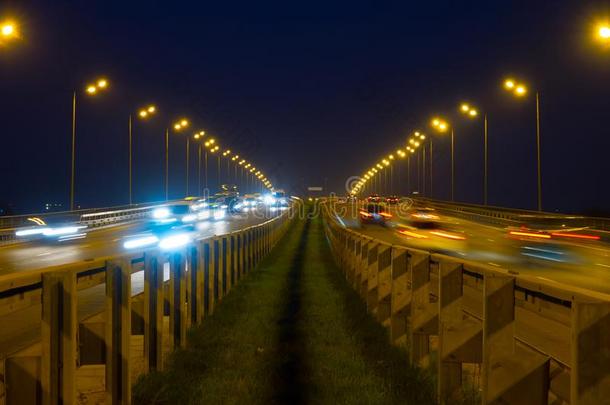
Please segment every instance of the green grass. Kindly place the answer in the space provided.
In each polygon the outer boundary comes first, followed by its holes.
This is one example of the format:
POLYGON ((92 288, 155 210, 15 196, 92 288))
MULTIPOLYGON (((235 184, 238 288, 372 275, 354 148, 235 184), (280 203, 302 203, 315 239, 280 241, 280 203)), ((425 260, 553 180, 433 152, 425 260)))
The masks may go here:
POLYGON ((188 348, 173 353, 165 371, 140 378, 134 389, 134 402, 166 404, 237 403, 399 403, 425 404, 434 402, 431 382, 424 373, 408 366, 405 352, 388 344, 387 332, 366 313, 365 306, 345 282, 342 273, 335 266, 323 232, 321 219, 315 218, 310 220, 298 220, 270 255, 225 298, 214 314, 189 332, 188 348))

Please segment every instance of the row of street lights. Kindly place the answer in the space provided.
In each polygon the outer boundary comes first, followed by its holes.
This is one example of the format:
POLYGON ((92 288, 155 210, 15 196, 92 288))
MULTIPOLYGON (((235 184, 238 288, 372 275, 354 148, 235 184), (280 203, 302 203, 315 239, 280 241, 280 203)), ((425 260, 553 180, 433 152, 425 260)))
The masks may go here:
MULTIPOLYGON (((430 123, 430 127, 439 134, 450 132, 451 142, 451 200, 454 201, 455 193, 455 134, 454 127, 447 119, 440 117, 434 117, 430 123)), ((542 209, 542 185, 541 162, 540 121, 540 93, 536 91, 535 96, 536 122, 536 150, 537 166, 536 170, 537 180, 537 207, 540 212, 542 209)), ((484 135, 483 139, 484 143, 484 179, 483 183, 484 204, 487 205, 488 201, 488 119, 487 114, 484 114, 484 135)), ((526 85, 511 78, 506 78, 503 83, 503 88, 518 98, 524 98, 528 93, 528 89, 526 85)), ((479 111, 469 103, 462 103, 458 109, 460 113, 470 119, 476 119, 479 115, 479 111)), ((407 145, 407 152, 414 153, 414 148, 418 147, 423 139, 418 139, 419 132, 415 132, 415 136, 408 140, 407 145)), ((432 137, 429 141, 430 161, 430 190, 432 187, 432 137)), ((370 178, 364 177, 361 182, 356 185, 354 192, 358 193, 370 178)), ((426 154, 424 145, 422 152, 423 166, 424 176, 423 174, 424 183, 423 187, 425 193, 425 158, 426 154)), ((372 176, 367 172, 368 177, 372 176)))
MULTIPOLYGON (((536 150, 537 206, 538 210, 542 211, 542 191, 540 117, 540 91, 535 91, 536 133, 536 150)), ((444 134, 450 130, 451 140, 451 199, 454 200, 455 182, 455 134, 453 126, 445 119, 437 117, 430 121, 431 128, 439 134, 444 134)), ((390 165, 391 160, 383 159, 366 172, 351 190, 352 195, 362 192, 365 186, 372 184, 371 189, 375 189, 376 177, 382 170, 390 165)), ((484 204, 488 205, 488 117, 485 113, 483 126, 484 134, 484 167, 483 196, 484 204)), ((595 24, 593 31, 593 36, 597 42, 610 50, 610 24, 605 22, 595 24)), ((525 98, 528 93, 527 85, 512 78, 506 78, 503 83, 503 88, 517 98, 525 98)), ((408 156, 408 171, 410 167, 410 154, 414 154, 416 149, 420 146, 422 139, 418 139, 417 132, 407 142, 406 150, 398 148, 397 153, 400 158, 408 156)), ((479 116, 479 111, 468 103, 462 103, 459 107, 459 112, 469 118, 474 119, 479 116)), ((429 141, 430 159, 430 187, 432 187, 432 137, 429 141)), ((425 145, 422 149, 423 171, 425 172, 425 145)), ((424 190, 425 188, 425 173, 424 174, 424 190)))
MULTIPOLYGON (((70 209, 74 210, 75 185, 76 173, 76 134, 77 91, 73 91, 72 105, 72 142, 71 165, 70 194, 70 209)), ((130 113, 128 120, 128 137, 129 159, 128 169, 129 191, 129 205, 133 203, 132 191, 133 187, 133 117, 130 113)), ((96 96, 109 89, 109 81, 105 78, 99 78, 94 82, 85 86, 85 95, 96 96)), ((169 126, 165 131, 165 179, 164 184, 166 201, 169 199, 169 126)), ((205 172, 206 180, 205 185, 207 189, 207 152, 215 153, 220 151, 220 147, 213 137, 204 142, 206 167, 205 172)), ((137 117, 142 120, 147 120, 157 114, 157 107, 151 104, 141 108, 137 112, 137 117)), ((191 137, 187 135, 185 160, 186 168, 186 192, 185 196, 189 196, 190 142, 191 137)), ((181 118, 172 125, 173 130, 177 133, 185 132, 191 124, 186 118, 181 118)), ((261 171, 251 170, 252 174, 260 181, 261 185, 269 189, 273 187, 271 183, 261 171)), ((202 144, 199 144, 199 181, 198 192, 201 192, 201 152, 202 144)), ((193 135, 193 140, 202 140, 206 133, 202 129, 193 135)), ((220 185, 220 152, 218 158, 218 181, 220 185)), ((227 150, 221 153, 223 157, 229 156, 231 151, 227 150)))

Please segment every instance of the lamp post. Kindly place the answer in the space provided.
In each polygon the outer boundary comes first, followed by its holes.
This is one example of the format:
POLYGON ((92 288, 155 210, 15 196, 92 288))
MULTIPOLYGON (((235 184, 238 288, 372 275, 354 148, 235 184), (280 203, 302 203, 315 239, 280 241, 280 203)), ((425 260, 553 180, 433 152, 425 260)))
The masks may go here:
MULTIPOLYGON (((198 186, 197 193, 201 193, 201 167, 202 167, 201 163, 202 153, 202 147, 201 142, 198 142, 198 186)), ((193 135, 193 139, 200 141, 205 135, 205 131, 201 130, 193 135)))
MULTIPOLYGON (((537 90, 535 94, 536 122, 536 146, 537 150, 536 154, 537 158, 537 205, 538 211, 542 211, 542 192, 541 169, 541 151, 540 128, 540 94, 537 90)), ((520 83, 513 79, 510 78, 505 80, 503 86, 505 90, 512 93, 516 98, 522 98, 526 96, 528 92, 527 85, 520 83)), ((609 41, 610 39, 610 28, 607 32, 609 41)))
MULTIPOLYGON (((455 153, 454 142, 454 130, 451 126, 451 201, 454 201, 455 177, 455 158, 454 151, 455 153)), ((434 118, 431 122, 431 127, 440 133, 445 133, 449 128, 449 123, 441 118, 434 118)))
MULTIPOLYGON (((189 125, 189 121, 183 118, 177 121, 173 126, 175 132, 179 133, 186 129, 189 125)), ((168 167, 169 163, 168 159, 169 139, 169 134, 166 130, 166 200, 168 200, 168 167)), ((189 139, 187 136, 186 143, 186 196, 188 196, 188 185, 189 149, 189 139)))
MULTIPOLYGON (((70 191, 70 210, 74 211, 75 176, 76 143, 76 118, 77 96, 77 90, 73 91, 72 106, 72 136, 71 159, 71 168, 70 191)), ((93 83, 87 85, 84 93, 90 96, 94 96, 108 89, 108 80, 104 78, 100 78, 93 83)))
MULTIPOLYGON (((133 177, 132 173, 133 161, 133 140, 132 131, 133 127, 132 116, 130 113, 128 123, 128 137, 129 159, 129 198, 129 204, 132 205, 132 181, 133 177)), ((149 118, 156 113, 156 107, 153 105, 149 105, 149 106, 142 108, 138 111, 138 118, 144 120, 149 118)))
MULTIPOLYGON (((483 197, 484 205, 488 205, 488 120, 486 112, 484 115, 484 168, 483 193, 483 197)), ((477 118, 479 114, 477 109, 473 107, 468 103, 461 103, 459 110, 462 114, 468 118, 473 119, 477 118)))

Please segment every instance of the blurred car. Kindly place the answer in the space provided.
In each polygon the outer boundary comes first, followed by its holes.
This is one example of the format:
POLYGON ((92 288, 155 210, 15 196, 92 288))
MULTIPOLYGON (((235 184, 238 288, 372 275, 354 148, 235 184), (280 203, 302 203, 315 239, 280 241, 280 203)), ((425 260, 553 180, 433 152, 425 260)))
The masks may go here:
POLYGON ((226 203, 226 196, 221 197, 217 196, 213 196, 198 201, 194 208, 196 215, 196 220, 220 220, 224 219, 227 213, 229 207, 226 203))
POLYGON ((389 204, 394 205, 398 204, 399 200, 399 197, 395 195, 393 195, 386 198, 386 203, 389 204))
POLYGON ((365 205, 363 209, 359 211, 359 216, 362 223, 370 223, 383 224, 393 216, 388 212, 383 204, 374 203, 370 203, 365 205))
POLYGON ((151 216, 151 222, 153 226, 180 222, 185 223, 193 222, 197 219, 193 209, 195 205, 195 203, 191 201, 178 202, 178 203, 162 205, 154 209, 151 216))
POLYGON ((381 201, 381 197, 377 194, 372 194, 367 198, 367 202, 372 203, 380 203, 381 201))
POLYGON ((431 209, 420 208, 409 214, 408 220, 410 224, 414 227, 419 228, 438 228, 439 224, 440 217, 431 209))
POLYGON ((249 208, 253 208, 257 207, 260 201, 259 200, 256 195, 250 194, 246 194, 243 199, 243 203, 244 207, 249 208))

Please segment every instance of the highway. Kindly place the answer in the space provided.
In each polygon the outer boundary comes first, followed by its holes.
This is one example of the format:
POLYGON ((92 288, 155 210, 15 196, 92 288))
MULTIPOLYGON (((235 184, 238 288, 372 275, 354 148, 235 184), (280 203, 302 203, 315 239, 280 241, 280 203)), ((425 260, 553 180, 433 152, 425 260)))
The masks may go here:
MULTIPOLYGON (((147 221, 143 220, 88 232, 85 238, 61 242, 45 240, 18 243, 0 247, 0 277, 18 272, 24 273, 47 267, 79 262, 126 252, 123 243, 126 237, 147 230, 147 221)), ((31 345, 39 339, 40 331, 40 302, 37 301, 25 308, 0 314, 0 324, 10 324, 12 328, 0 328, 0 359, 11 353, 31 345)), ((224 220, 199 222, 195 239, 202 239, 217 235, 221 235, 240 230, 263 222, 280 214, 279 210, 271 210, 266 207, 246 212, 227 215, 224 220)), ((82 320, 103 310, 105 301, 104 284, 78 292, 78 318, 82 320)), ((138 271, 132 274, 132 296, 143 292, 143 271, 138 271)), ((165 280, 169 279, 169 269, 166 265, 165 280)))
MULTIPOLYGON (((125 250, 122 245, 125 237, 147 230, 146 221, 137 221, 97 230, 91 230, 84 238, 61 242, 46 240, 19 243, 0 247, 0 276, 17 272, 40 269, 41 268, 88 260, 98 257, 103 257, 119 253, 125 250)), ((277 212, 264 211, 260 210, 228 215, 225 220, 202 222, 198 228, 197 238, 204 238, 215 235, 221 235, 258 224, 276 215, 277 212)))
POLYGON ((610 244, 602 240, 551 240, 509 235, 507 228, 480 223, 456 217, 447 212, 435 211, 439 218, 436 227, 432 229, 414 227, 409 217, 415 209, 399 209, 391 205, 389 210, 393 217, 384 224, 362 224, 359 218, 357 205, 352 204, 336 204, 335 212, 342 225, 365 235, 391 244, 405 246, 443 254, 508 270, 512 272, 533 276, 546 281, 557 282, 610 294, 610 244))

